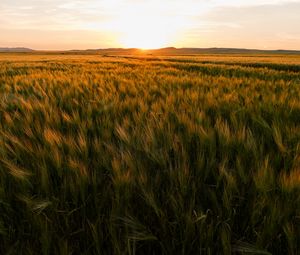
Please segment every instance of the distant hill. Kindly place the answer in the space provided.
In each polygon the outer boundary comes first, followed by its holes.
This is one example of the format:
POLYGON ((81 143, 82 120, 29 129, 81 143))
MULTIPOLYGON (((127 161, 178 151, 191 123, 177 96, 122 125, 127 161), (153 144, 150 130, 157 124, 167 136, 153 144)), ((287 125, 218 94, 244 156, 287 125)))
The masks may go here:
POLYGON ((0 46, 0 52, 33 52, 34 50, 27 48, 22 47, 10 48, 1 48, 0 46))
POLYGON ((207 54, 300 54, 300 51, 292 50, 260 50, 256 49, 222 48, 181 48, 167 47, 167 48, 143 50, 135 48, 125 49, 121 48, 101 49, 91 49, 83 51, 81 50, 74 50, 68 52, 83 54, 90 54, 95 53, 105 55, 134 55, 138 54, 145 55, 145 54, 152 55, 184 55, 207 54))
POLYGON ((63 53, 67 53, 84 54, 94 54, 111 55, 133 55, 142 53, 143 51, 139 49, 135 48, 108 48, 106 49, 96 49, 78 50, 73 50, 65 52, 63 53))
POLYGON ((292 50, 263 50, 253 49, 233 48, 181 48, 179 49, 175 49, 174 52, 183 53, 188 54, 186 53, 195 54, 243 54, 243 53, 247 54, 251 53, 256 54, 263 54, 267 53, 268 54, 272 53, 277 54, 281 53, 282 54, 300 54, 300 51, 292 50))
POLYGON ((56 51, 36 51, 32 49, 19 47, 17 48, 0 48, 0 52, 6 52, 27 53, 34 52, 37 54, 88 54, 112 55, 116 56, 121 55, 186 55, 209 54, 293 54, 300 55, 300 51, 294 50, 262 50, 254 49, 232 48, 182 48, 168 47, 159 49, 155 49, 143 50, 135 48, 116 48, 96 49, 78 50, 56 51))

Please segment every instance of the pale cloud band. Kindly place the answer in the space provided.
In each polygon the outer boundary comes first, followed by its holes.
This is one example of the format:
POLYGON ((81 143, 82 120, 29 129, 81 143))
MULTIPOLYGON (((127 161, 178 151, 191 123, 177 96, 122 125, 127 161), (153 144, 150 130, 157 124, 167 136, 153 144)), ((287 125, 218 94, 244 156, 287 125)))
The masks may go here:
POLYGON ((138 36, 144 37, 144 43, 152 36, 165 37, 164 45, 182 47, 234 47, 280 49, 300 49, 300 1, 252 0, 253 1, 223 0, 168 0, 162 1, 154 0, 150 1, 142 0, 81 0, 73 1, 69 0, 62 2, 58 0, 1 0, 0 5, 0 46, 22 46, 40 49, 74 49, 116 47, 134 45, 134 41, 139 41, 138 36))

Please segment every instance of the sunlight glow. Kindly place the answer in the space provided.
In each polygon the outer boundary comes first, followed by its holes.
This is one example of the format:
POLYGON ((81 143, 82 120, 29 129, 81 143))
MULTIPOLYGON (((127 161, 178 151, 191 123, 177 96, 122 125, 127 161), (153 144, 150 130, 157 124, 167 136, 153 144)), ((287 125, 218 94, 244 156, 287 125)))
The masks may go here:
POLYGON ((166 47, 172 45, 180 35, 183 27, 187 25, 187 21, 181 16, 176 16, 165 12, 165 10, 159 9, 157 11, 157 6, 148 4, 149 5, 142 5, 133 9, 125 8, 119 16, 114 21, 112 25, 121 47, 147 49, 152 49, 166 47))
POLYGON ((0 47, 25 47, 44 50, 94 49, 103 48, 137 48, 144 49, 170 47, 188 47, 195 48, 202 47, 207 48, 212 47, 274 49, 300 49, 300 32, 299 28, 300 20, 300 0, 164 0, 40 0, 0 0, 0 47))
POLYGON ((125 47, 147 49, 159 48, 164 47, 171 43, 173 38, 176 34, 175 29, 169 29, 168 31, 166 24, 164 20, 157 17, 153 20, 147 16, 145 17, 139 17, 127 18, 125 22, 119 27, 120 31, 119 34, 121 46, 125 47))

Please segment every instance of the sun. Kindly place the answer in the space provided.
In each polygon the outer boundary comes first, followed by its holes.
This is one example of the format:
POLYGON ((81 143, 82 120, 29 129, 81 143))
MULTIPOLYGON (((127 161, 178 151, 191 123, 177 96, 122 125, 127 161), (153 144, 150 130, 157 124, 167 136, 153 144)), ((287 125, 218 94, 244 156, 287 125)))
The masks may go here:
POLYGON ((120 42, 123 47, 132 48, 151 49, 164 47, 171 43, 172 43, 173 32, 167 30, 166 20, 160 17, 151 17, 148 15, 134 15, 136 16, 126 18, 126 20, 120 28, 120 42))
POLYGON ((169 15, 161 11, 157 10, 156 6, 146 5, 148 6, 144 6, 136 7, 133 9, 124 9, 120 15, 115 20, 114 27, 121 47, 130 48, 149 49, 153 49, 167 47, 173 45, 178 35, 178 32, 181 27, 183 23, 181 19, 169 15))
POLYGON ((165 31, 157 30, 153 29, 146 26, 144 25, 146 24, 141 24, 140 27, 132 27, 126 31, 123 30, 120 37, 120 42, 123 47, 130 48, 150 49, 161 48, 165 47, 170 43, 171 43, 170 37, 163 32, 165 31))

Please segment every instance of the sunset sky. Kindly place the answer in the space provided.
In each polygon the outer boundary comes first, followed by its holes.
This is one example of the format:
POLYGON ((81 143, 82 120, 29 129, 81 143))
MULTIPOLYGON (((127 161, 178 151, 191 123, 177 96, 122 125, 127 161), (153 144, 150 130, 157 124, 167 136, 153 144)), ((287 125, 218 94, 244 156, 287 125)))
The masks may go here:
POLYGON ((293 49, 300 50, 300 0, 289 1, 280 0, 161 0, 51 0, 0 0, 0 47, 27 47, 37 49, 47 49, 51 50, 120 47, 157 48, 170 46, 179 47, 230 47, 268 49, 293 49))

